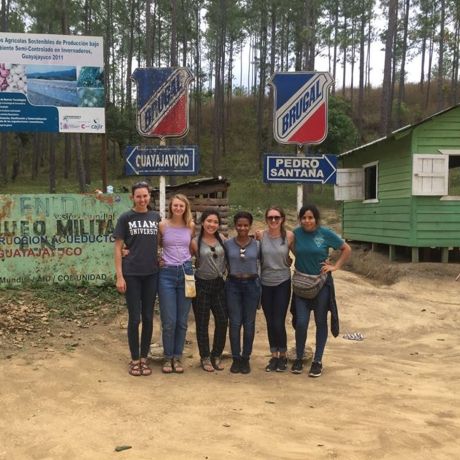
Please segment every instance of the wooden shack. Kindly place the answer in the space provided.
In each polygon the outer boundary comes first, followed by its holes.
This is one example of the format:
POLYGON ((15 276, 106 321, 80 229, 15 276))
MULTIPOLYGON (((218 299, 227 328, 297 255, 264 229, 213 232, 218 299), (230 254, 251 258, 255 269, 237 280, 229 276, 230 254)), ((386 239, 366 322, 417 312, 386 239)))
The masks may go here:
POLYGON ((404 127, 387 136, 339 155, 339 166, 335 191, 335 200, 343 200, 342 220, 344 238, 352 241, 372 243, 373 248, 385 244, 388 248, 390 260, 400 254, 409 253, 413 262, 421 260, 432 260, 439 256, 442 261, 458 260, 460 243, 460 106, 458 105, 438 113, 415 124, 404 127))
MULTIPOLYGON (((199 223, 201 214, 206 208, 213 208, 217 209, 222 219, 222 223, 221 230, 224 235, 228 236, 229 203, 228 205, 228 188, 231 184, 224 178, 219 176, 214 178, 203 178, 172 186, 166 186, 166 200, 168 205, 170 197, 179 193, 187 196, 191 204, 192 211, 197 227, 197 233, 200 227, 199 223)), ((156 210, 159 206, 159 189, 155 188, 152 192, 152 200, 156 210)))

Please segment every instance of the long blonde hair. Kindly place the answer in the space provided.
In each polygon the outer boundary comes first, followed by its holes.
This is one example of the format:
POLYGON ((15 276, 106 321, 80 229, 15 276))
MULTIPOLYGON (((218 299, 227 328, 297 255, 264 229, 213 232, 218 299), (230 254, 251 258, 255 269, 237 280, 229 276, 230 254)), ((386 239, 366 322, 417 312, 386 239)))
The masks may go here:
POLYGON ((190 203, 188 199, 185 195, 181 194, 175 194, 170 198, 169 203, 168 210, 169 208, 169 218, 172 218, 172 203, 174 199, 177 199, 181 201, 185 204, 185 211, 182 217, 186 226, 187 227, 191 228, 193 223, 193 219, 191 211, 191 207, 190 203))

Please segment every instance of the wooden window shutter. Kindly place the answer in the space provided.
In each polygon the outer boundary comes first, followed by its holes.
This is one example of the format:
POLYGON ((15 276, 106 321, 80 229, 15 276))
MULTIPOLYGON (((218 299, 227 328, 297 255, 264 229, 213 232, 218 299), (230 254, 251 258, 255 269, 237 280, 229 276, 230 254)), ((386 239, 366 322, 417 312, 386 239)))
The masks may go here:
POLYGON ((413 154, 412 194, 420 196, 439 196, 448 195, 448 161, 449 157, 444 155, 413 154))
POLYGON ((336 201, 341 201, 364 200, 364 192, 363 185, 364 181, 363 170, 362 168, 347 168, 345 169, 337 169, 336 178, 336 184, 334 187, 334 197, 336 201))

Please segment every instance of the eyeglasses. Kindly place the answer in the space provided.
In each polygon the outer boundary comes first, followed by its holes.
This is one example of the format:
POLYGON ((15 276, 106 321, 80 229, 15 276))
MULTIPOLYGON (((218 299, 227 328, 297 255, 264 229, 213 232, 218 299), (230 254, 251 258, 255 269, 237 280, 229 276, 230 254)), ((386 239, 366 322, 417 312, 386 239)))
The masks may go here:
POLYGON ((267 216, 267 220, 270 220, 279 221, 282 217, 278 215, 274 216, 267 216))
POLYGON ((246 248, 240 248, 240 258, 242 259, 246 258, 245 257, 246 248))
POLYGON ((216 248, 214 246, 210 246, 210 249, 212 253, 212 257, 215 259, 219 258, 218 257, 217 253, 216 252, 216 248))

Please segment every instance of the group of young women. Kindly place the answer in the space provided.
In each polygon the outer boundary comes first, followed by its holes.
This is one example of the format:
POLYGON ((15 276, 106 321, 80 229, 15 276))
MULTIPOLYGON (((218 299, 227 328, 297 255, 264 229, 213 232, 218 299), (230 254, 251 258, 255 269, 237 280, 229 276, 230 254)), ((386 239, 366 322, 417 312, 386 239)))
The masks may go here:
POLYGON ((299 227, 292 232, 285 229, 286 215, 280 207, 272 206, 265 213, 267 229, 250 235, 253 217, 249 212, 238 211, 233 218, 236 236, 227 240, 219 231, 221 220, 218 210, 208 209, 200 215, 200 233, 196 236, 189 201, 180 193, 170 199, 168 218, 161 220, 158 213, 150 209, 150 190, 146 181, 132 185, 133 208, 120 216, 114 232, 115 250, 116 286, 119 292, 125 294, 128 310, 128 340, 131 356, 129 371, 132 376, 148 375, 152 373, 147 360, 153 328, 153 304, 158 290, 164 354, 163 373, 184 373, 182 360, 189 312, 192 304, 195 317, 197 339, 202 369, 207 372, 224 370, 221 357, 225 346, 228 328, 232 358, 230 372, 246 374, 250 372, 250 361, 255 333, 256 312, 261 303, 266 320, 271 357, 265 369, 269 373, 287 371, 287 348, 286 317, 290 302, 295 322, 296 356, 291 369, 292 373, 301 373, 310 314, 313 310, 316 326, 316 348, 309 376, 320 377, 322 370, 322 357, 328 336, 327 313, 335 307, 334 285, 330 273, 342 267, 351 252, 350 246, 331 230, 321 225, 319 211, 315 205, 304 205, 299 212, 299 227), (322 285, 313 298, 306 298, 294 288, 291 300, 291 252, 295 257, 295 270, 298 275, 321 275, 322 285), (194 273, 196 280, 196 296, 193 300, 185 296, 185 275, 194 273), (340 255, 335 263, 329 261, 329 248, 340 249, 340 255), (209 324, 211 312, 214 318, 214 335, 211 349, 209 334, 209 324), (139 325, 143 328, 139 341, 139 325), (195 257, 195 272, 191 265, 195 257))

